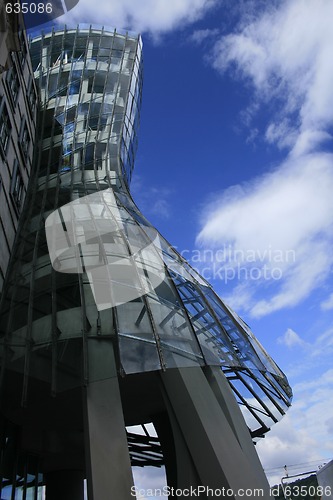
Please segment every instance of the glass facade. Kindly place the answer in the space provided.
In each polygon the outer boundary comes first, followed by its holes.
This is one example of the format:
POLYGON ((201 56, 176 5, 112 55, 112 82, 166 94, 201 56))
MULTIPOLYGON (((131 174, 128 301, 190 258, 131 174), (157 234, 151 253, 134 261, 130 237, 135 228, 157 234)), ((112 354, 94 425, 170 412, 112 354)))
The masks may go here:
POLYGON ((6 282, 1 311, 1 341, 2 379, 8 373, 20 374, 18 385, 21 405, 29 405, 35 381, 43 384, 43 389, 56 396, 75 387, 107 378, 109 371, 109 345, 115 350, 120 376, 182 367, 219 365, 228 379, 254 438, 261 436, 283 415, 291 401, 292 393, 285 376, 265 351, 246 324, 215 294, 211 287, 170 245, 142 215, 130 195, 130 180, 134 165, 142 90, 142 43, 140 37, 92 27, 79 26, 42 34, 32 39, 30 49, 34 72, 41 99, 39 141, 37 145, 34 176, 31 182, 14 259, 6 282), (75 206, 81 210, 70 222, 77 244, 58 250, 58 262, 50 257, 50 244, 45 229, 50 217, 58 215, 64 238, 69 236, 69 221, 62 218, 69 206, 76 215, 75 206), (106 294, 123 293, 128 297, 129 289, 142 290, 126 300, 98 302, 95 282, 91 278, 92 270, 99 281, 105 280, 108 288, 106 294), (121 257, 132 259, 134 272, 127 273, 126 263, 112 267, 110 262, 121 257), (156 247, 156 259, 143 259, 142 248, 156 247), (79 260, 76 273, 72 265, 79 260))

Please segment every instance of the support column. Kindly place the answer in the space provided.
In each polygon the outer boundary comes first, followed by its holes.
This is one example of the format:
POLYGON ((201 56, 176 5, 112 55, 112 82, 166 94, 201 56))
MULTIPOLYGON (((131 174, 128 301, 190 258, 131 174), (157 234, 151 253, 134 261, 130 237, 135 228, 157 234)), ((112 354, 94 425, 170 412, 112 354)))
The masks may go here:
POLYGON ((121 401, 117 376, 106 380, 90 383, 85 390, 85 445, 87 476, 88 500, 134 500, 130 490, 133 485, 132 474, 121 401))
MULTIPOLYGON (((168 399, 195 467, 200 481, 200 485, 218 490, 224 488, 234 492, 234 496, 227 496, 235 499, 238 491, 252 490, 253 496, 257 496, 254 490, 261 489, 260 497, 264 499, 270 499, 269 486, 262 469, 259 460, 252 460, 248 447, 248 437, 237 431, 239 427, 240 411, 237 406, 228 410, 228 399, 230 394, 222 384, 218 385, 218 399, 216 396, 203 371, 200 367, 171 369, 160 375, 168 399), (225 391, 226 395, 225 408, 222 402, 225 391), (244 438, 247 446, 242 447, 244 438)), ((185 478, 178 477, 177 481, 184 489, 185 478)), ((194 486, 187 482, 187 488, 194 486)), ((177 470, 181 472, 181 463, 177 470)))
POLYGON ((166 410, 164 414, 160 414, 154 418, 153 423, 160 441, 164 459, 167 482, 169 487, 184 489, 191 485, 195 487, 201 484, 193 461, 169 401, 165 397, 166 410))
POLYGON ((244 453, 247 457, 258 470, 258 474, 261 473, 263 482, 266 479, 259 458, 252 441, 251 435, 234 395, 228 382, 220 367, 214 366, 206 366, 204 370, 205 375, 210 386, 213 391, 218 402, 229 423, 232 428, 237 439, 244 453))
POLYGON ((131 489, 133 482, 124 418, 116 368, 116 363, 112 345, 110 341, 101 339, 88 339, 88 362, 89 384, 83 390, 84 424, 87 483, 88 495, 88 500, 133 500, 131 489))

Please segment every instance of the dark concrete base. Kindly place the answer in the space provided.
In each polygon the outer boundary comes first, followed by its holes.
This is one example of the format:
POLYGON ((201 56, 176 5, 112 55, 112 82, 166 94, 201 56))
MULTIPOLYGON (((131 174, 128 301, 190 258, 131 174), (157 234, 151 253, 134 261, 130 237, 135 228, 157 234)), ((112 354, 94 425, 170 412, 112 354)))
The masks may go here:
MULTIPOLYGON (((200 368, 171 369, 161 375, 161 381, 164 393, 166 407, 172 432, 169 437, 173 436, 174 446, 174 451, 166 454, 166 470, 170 469, 170 480, 175 488, 191 488, 199 485, 218 490, 224 488, 235 492, 228 497, 236 499, 238 490, 246 491, 258 489, 262 490, 261 498, 270 498, 269 486, 241 413, 224 376, 220 369, 210 368, 205 371, 200 368)), ((207 498, 204 493, 201 498, 207 498)))
POLYGON ((85 446, 88 495, 88 500, 109 500, 113 498, 121 500, 133 500, 131 493, 133 481, 124 420, 117 377, 89 384, 85 392, 86 411, 85 426, 85 446))
POLYGON ((59 471, 51 472, 45 474, 46 490, 46 500, 83 500, 84 494, 84 471, 66 470, 59 471))
MULTIPOLYGON (((38 463, 38 471, 45 475, 47 500, 83 500, 83 478, 87 479, 88 500, 132 500, 131 489, 133 482, 125 426, 153 422, 160 440, 164 456, 168 485, 175 488, 188 489, 200 486, 218 490, 225 488, 234 491, 235 496, 227 496, 235 499, 238 490, 262 490, 261 498, 269 499, 269 487, 239 407, 221 370, 217 367, 172 368, 164 372, 150 372, 119 377, 116 371, 113 353, 109 352, 107 365, 109 369, 106 379, 101 379, 97 368, 93 373, 95 378, 85 387, 76 387, 58 394, 55 398, 48 395, 42 381, 30 382, 29 405, 24 408, 11 396, 18 391, 11 390, 15 383, 19 384, 19 374, 12 377, 11 383, 6 385, 6 418, 17 430, 16 447, 12 454, 8 454, 8 478, 11 470, 21 476, 25 473, 24 464, 14 457, 33 455, 38 463)), ((34 474, 36 469, 26 469, 27 473, 34 474)), ((98 367, 99 359, 94 359, 92 364, 98 367)))

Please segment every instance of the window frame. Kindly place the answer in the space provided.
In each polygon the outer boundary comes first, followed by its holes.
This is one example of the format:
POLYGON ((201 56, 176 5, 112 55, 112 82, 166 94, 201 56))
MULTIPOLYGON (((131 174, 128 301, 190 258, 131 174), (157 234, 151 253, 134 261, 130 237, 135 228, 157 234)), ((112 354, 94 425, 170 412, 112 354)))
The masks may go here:
POLYGON ((8 112, 8 108, 3 95, 0 98, 0 148, 2 155, 6 158, 12 130, 12 126, 10 118, 10 113, 8 112), (2 132, 5 131, 5 134, 2 132))
POLYGON ((25 190, 24 181, 23 183, 23 178, 18 160, 15 158, 14 160, 10 186, 10 195, 14 205, 15 210, 19 213, 22 208, 25 190))
POLYGON ((19 142, 23 157, 24 161, 27 162, 29 157, 29 150, 31 142, 31 137, 28 128, 26 119, 24 118, 21 123, 19 138, 19 142))
POLYGON ((21 85, 18 70, 13 53, 10 54, 11 62, 11 66, 7 72, 6 77, 6 83, 10 97, 11 98, 14 105, 15 106, 17 101, 21 85))

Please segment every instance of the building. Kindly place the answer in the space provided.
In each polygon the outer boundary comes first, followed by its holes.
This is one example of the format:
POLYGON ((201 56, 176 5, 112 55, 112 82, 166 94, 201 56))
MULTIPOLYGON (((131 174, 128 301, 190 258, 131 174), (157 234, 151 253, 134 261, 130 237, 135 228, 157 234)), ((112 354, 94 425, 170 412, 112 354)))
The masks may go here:
POLYGON ((5 283, 0 317, 2 448, 1 468, 3 472, 2 495, 13 495, 20 489, 36 499, 41 485, 46 485, 46 499, 81 500, 83 496, 83 479, 87 478, 89 500, 108 500, 112 491, 116 499, 130 499, 132 485, 131 464, 165 464, 168 484, 178 488, 204 486, 233 489, 263 488, 265 498, 269 498, 269 488, 251 439, 259 438, 282 416, 290 404, 292 393, 285 376, 263 349, 246 324, 218 298, 211 288, 144 218, 130 196, 130 180, 134 164, 142 89, 142 43, 139 36, 98 27, 83 25, 40 34, 32 40, 30 50, 34 73, 40 93, 39 140, 35 145, 34 173, 20 223, 20 230, 5 283), (154 423, 158 439, 126 433, 126 426, 154 423))
POLYGON ((331 461, 324 465, 318 470, 316 474, 318 482, 319 487, 318 492, 323 500, 328 500, 333 498, 333 459, 331 461))
POLYGON ((33 75, 25 31, 22 27, 22 23, 15 15, 7 16, 3 5, 0 18, 0 174, 0 295, 3 282, 8 265, 29 181, 35 140, 37 113, 37 91, 33 75))

